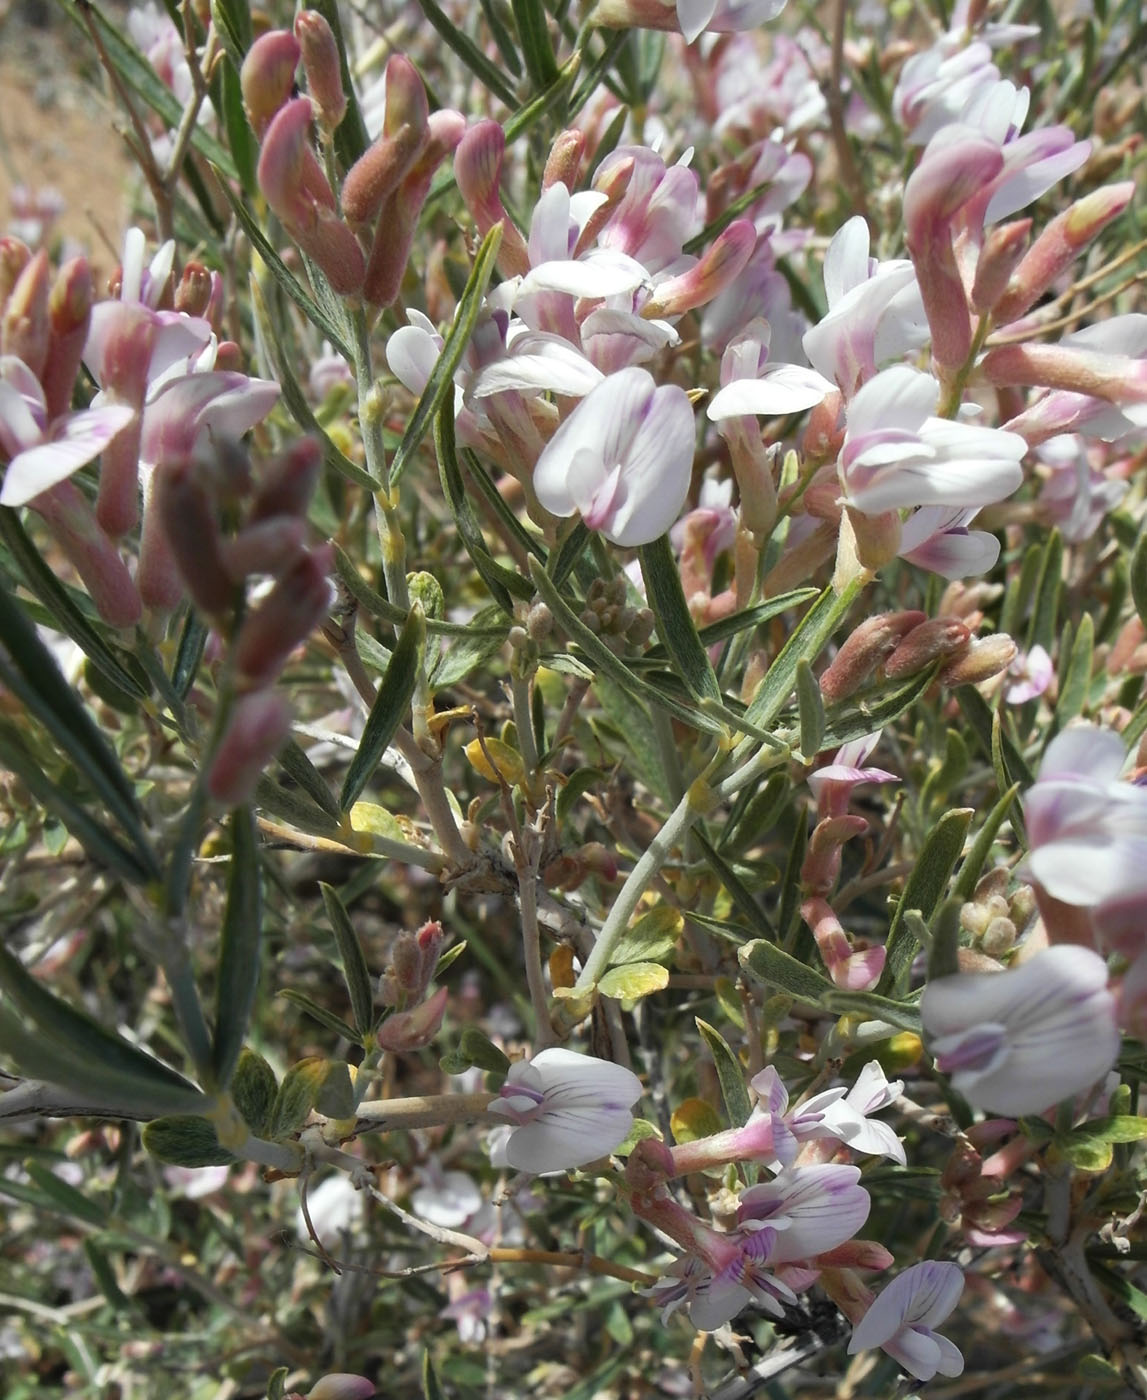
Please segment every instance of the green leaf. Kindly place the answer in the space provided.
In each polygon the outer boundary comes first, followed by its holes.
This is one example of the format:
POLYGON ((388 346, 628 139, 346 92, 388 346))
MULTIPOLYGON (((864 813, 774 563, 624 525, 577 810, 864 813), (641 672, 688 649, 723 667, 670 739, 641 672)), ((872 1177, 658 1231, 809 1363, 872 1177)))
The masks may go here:
POLYGON ((446 337, 434 369, 406 429, 390 467, 389 484, 392 490, 413 460, 422 440, 444 403, 453 403, 454 374, 470 341, 494 267, 502 233, 500 225, 495 225, 485 237, 475 257, 471 273, 459 303, 453 323, 446 337))
POLYGON ((225 1088, 236 1065, 249 1024, 259 978, 262 929, 262 911, 258 843, 251 808, 244 806, 231 813, 230 827, 232 846, 227 902, 223 924, 219 960, 212 1061, 216 1087, 225 1088))
POLYGON ((272 1138, 277 1141, 299 1131, 319 1098, 334 1062, 321 1057, 306 1057, 295 1063, 287 1072, 279 1088, 272 1114, 272 1138))
POLYGON ((637 922, 625 931, 613 949, 609 962, 613 966, 637 962, 661 962, 673 952, 684 927, 683 917, 679 911, 666 904, 660 904, 640 917, 637 922))
POLYGON ((223 126, 242 190, 252 199, 257 196, 256 168, 258 156, 258 144, 247 117, 242 98, 239 75, 242 58, 226 56, 220 64, 215 88, 222 111, 223 126))
POLYGON ((738 950, 738 961, 747 972, 758 980, 807 1004, 819 1007, 827 1006, 828 998, 833 989, 832 983, 824 976, 764 939, 756 939, 745 944, 738 950))
POLYGON ((929 920, 947 889, 949 879, 962 852, 967 832, 975 812, 969 808, 956 808, 944 814, 933 827, 912 869, 890 924, 887 940, 887 960, 879 986, 881 992, 894 991, 904 986, 919 946, 903 916, 909 910, 918 910, 925 920, 929 920))
POLYGON ((511 0, 512 8, 523 58, 532 83, 540 88, 552 83, 558 77, 558 67, 549 36, 546 11, 540 0, 511 0))
POLYGON ((292 780, 326 813, 337 820, 341 817, 341 809, 327 782, 313 765, 306 754, 294 739, 289 739, 278 754, 278 763, 292 780))
POLYGON ((825 590, 804 616, 767 671, 749 705, 745 718, 758 727, 767 727, 774 722, 795 687, 797 664, 802 657, 810 662, 817 658, 859 594, 861 585, 855 580, 839 595, 830 587, 825 590))
POLYGON ((631 962, 609 969, 598 982, 598 990, 602 995, 619 1000, 632 1001, 662 990, 668 985, 669 970, 659 963, 643 962, 631 962))
POLYGON ((1142 526, 1131 559, 1129 577, 1131 596, 1140 619, 1147 627, 1147 526, 1142 526))
POLYGON ((286 1380, 289 1374, 289 1369, 284 1365, 273 1372, 268 1382, 267 1395, 267 1400, 284 1400, 286 1380))
POLYGON ((422 661, 425 644, 425 619, 420 605, 416 602, 400 635, 381 681, 357 750, 346 773, 339 801, 344 812, 349 810, 374 774, 398 727, 409 711, 422 661))
POLYGON ((664 535, 657 540, 639 548, 638 553, 648 599, 656 617, 658 634, 689 690, 699 699, 721 702, 721 690, 707 652, 699 637, 684 596, 679 569, 670 547, 668 536, 664 535))
POLYGON ((547 572, 559 588, 567 579, 582 555, 591 538, 591 533, 580 517, 575 519, 560 533, 558 546, 551 551, 547 563, 547 572))
POLYGON ((266 1137, 271 1129, 274 1106, 278 1087, 274 1072, 268 1062, 260 1055, 245 1046, 241 1052, 229 1086, 231 1097, 253 1136, 266 1137))
POLYGON ((159 868, 144 833, 143 818, 132 785, 104 737, 14 599, 0 587, 0 640, 8 655, 0 654, 0 678, 44 727, 100 797, 131 840, 138 860, 148 868, 153 879, 159 879, 159 868))
POLYGON ((502 649, 510 626, 502 609, 495 605, 481 610, 474 618, 476 629, 473 635, 455 638, 437 660, 429 678, 435 691, 457 685, 483 666, 502 649))
POLYGON ((552 82, 532 100, 517 110, 505 123, 507 145, 535 125, 555 107, 565 108, 568 104, 568 95, 580 69, 582 51, 576 50, 563 65, 552 82))
POLYGON ((952 897, 963 902, 971 900, 998 833, 1019 790, 1018 784, 1014 784, 1006 791, 993 808, 979 832, 962 866, 952 889, 952 897))
POLYGON ((194 611, 189 611, 180 635, 171 674, 171 684, 180 700, 186 699, 193 683, 204 652, 210 629, 194 611))
POLYGON ((25 1169, 29 1178, 52 1202, 59 1211, 95 1227, 101 1227, 107 1224, 107 1213, 103 1207, 63 1180, 40 1163, 30 1161, 25 1163, 25 1169))
MULTIPOLYGON (((929 982, 941 977, 955 975, 959 972, 958 955, 960 940, 960 912, 963 900, 952 898, 944 903, 936 916, 928 950, 927 978, 929 982)), ((910 917, 916 911, 910 911, 905 917, 910 917)))
POLYGON ((305 1012, 320 1024, 337 1035, 355 1044, 361 1044, 361 1039, 354 1028, 306 994, 296 989, 288 988, 278 994, 305 1012))
POLYGON ((1058 530, 1053 529, 1045 545, 1035 591, 1034 607, 1029 623, 1026 646, 1029 651, 1038 644, 1050 652, 1058 635, 1058 616, 1062 590, 1063 540, 1058 530))
POLYGON ((955 695, 965 719, 975 735, 986 758, 993 762, 993 748, 997 748, 1006 772, 1006 780, 1000 783, 1001 792, 1016 782, 1028 787, 1035 779, 1026 762, 1006 733, 1001 732, 998 741, 994 737, 994 713, 975 686, 966 685, 956 688, 955 695))
POLYGON ((1127 1143, 1147 1139, 1147 1118, 1133 1115, 1117 1115, 1091 1121, 1055 1140, 1058 1144, 1093 1143, 1127 1143))
POLYGON ((138 699, 146 699, 150 688, 117 655, 70 597, 23 528, 17 511, 0 507, 0 536, 19 565, 29 589, 48 611, 61 631, 73 640, 110 683, 138 699))
POLYGON ((752 1102, 745 1083, 745 1074, 737 1057, 717 1030, 702 1019, 696 1017, 695 1022, 713 1057, 727 1113, 732 1127, 739 1127, 748 1121, 752 1111, 752 1102))
POLYGON ((502 62, 515 79, 520 78, 523 72, 520 57, 516 49, 514 36, 503 21, 493 0, 480 0, 481 9, 492 38, 497 46, 502 62))
POLYGON ((469 1065, 475 1065, 490 1073, 505 1075, 510 1068, 510 1061, 501 1049, 497 1046, 477 1027, 469 1026, 463 1030, 459 1042, 458 1051, 467 1060, 469 1065))
POLYGON ((796 685, 798 705, 800 754, 804 762, 811 762, 822 749, 824 737, 826 720, 824 703, 820 688, 808 660, 802 656, 797 662, 796 673, 796 685))
POLYGON ((424 1400, 446 1400, 445 1394, 441 1388, 428 1351, 424 1351, 422 1367, 422 1388, 424 1400))
POLYGON ((339 823, 299 788, 286 789, 265 775, 256 783, 255 806, 281 818, 302 831, 327 838, 335 838, 338 834, 339 823))
POLYGON ((331 1061, 315 1100, 315 1108, 325 1116, 337 1119, 345 1119, 353 1116, 357 1106, 348 1065, 342 1061, 331 1061))
POLYGON ((893 685, 884 684, 827 707, 825 713, 825 732, 821 740, 822 749, 835 748, 873 733, 893 722, 921 698, 933 683, 941 663, 937 662, 923 671, 893 685))
POLYGON ((150 1155, 167 1164, 192 1168, 232 1164, 236 1159, 232 1153, 220 1145, 214 1125, 203 1117, 185 1116, 171 1116, 157 1119, 144 1125, 141 1131, 142 1144, 150 1155))
POLYGON ((433 0, 419 0, 419 4, 427 19, 449 47, 482 84, 509 109, 513 110, 517 104, 517 97, 511 85, 507 83, 501 70, 482 50, 433 0))
POLYGON ((1090 613, 1084 613, 1081 617, 1072 645, 1066 669, 1059 690, 1055 711, 1057 725, 1062 727, 1082 713, 1087 703, 1091 685, 1094 649, 1094 623, 1090 613))
POLYGON ((109 1303, 119 1314, 130 1313, 134 1306, 133 1301, 120 1288, 111 1264, 106 1254, 91 1238, 83 1240, 83 1249, 89 1265, 99 1288, 109 1303))
POLYGON ((320 888, 327 916, 336 940, 342 969, 350 997, 355 1025, 361 1036, 365 1037, 372 1029, 375 1020, 372 981, 359 938, 337 893, 330 885, 320 882, 320 888))

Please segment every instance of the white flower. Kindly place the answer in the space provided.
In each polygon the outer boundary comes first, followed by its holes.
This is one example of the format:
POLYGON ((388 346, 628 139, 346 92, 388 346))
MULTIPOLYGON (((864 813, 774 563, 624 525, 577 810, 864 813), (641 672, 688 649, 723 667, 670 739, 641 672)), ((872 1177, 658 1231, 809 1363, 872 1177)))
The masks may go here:
POLYGON ((850 1355, 879 1346, 912 1375, 922 1381, 930 1380, 937 1374, 954 1377, 962 1373, 964 1366, 963 1356, 953 1342, 935 1333, 933 1329, 952 1312, 962 1293, 964 1281, 962 1271, 954 1263, 927 1261, 908 1268, 894 1279, 878 1296, 854 1330, 848 1349, 850 1355))
POLYGON ((491 1103, 488 1111, 508 1118, 512 1125, 503 1148, 507 1163, 518 1170, 538 1174, 576 1167, 607 1155, 629 1135, 633 1120, 631 1108, 643 1091, 638 1077, 622 1066, 560 1048, 550 1048, 539 1053, 530 1062, 520 1061, 512 1065, 498 1099, 491 1103))

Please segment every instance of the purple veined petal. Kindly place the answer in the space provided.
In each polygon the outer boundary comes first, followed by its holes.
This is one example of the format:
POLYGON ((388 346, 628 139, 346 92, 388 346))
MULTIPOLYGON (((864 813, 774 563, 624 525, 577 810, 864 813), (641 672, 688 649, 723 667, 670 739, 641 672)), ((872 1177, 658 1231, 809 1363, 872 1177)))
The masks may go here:
POLYGON ((956 1306, 964 1288, 964 1275, 956 1264, 940 1261, 925 1261, 903 1271, 886 1286, 870 1306, 864 1317, 854 1328, 848 1351, 850 1355, 883 1345, 904 1328, 914 1326, 934 1327, 943 1322, 956 1306))
POLYGON ((680 338, 674 328, 664 321, 648 320, 628 311, 606 307, 598 307, 581 323, 581 341, 583 353, 604 374, 612 374, 628 366, 642 363, 651 359, 665 347, 679 343, 680 338))
POLYGON ((506 1144, 506 1159, 517 1170, 538 1174, 575 1168, 607 1155, 625 1140, 632 1127, 633 1118, 628 1109, 593 1105, 546 1109, 537 1119, 513 1130, 506 1144))
POLYGON ((1038 770, 1038 782, 1055 777, 1081 777, 1099 783, 1117 780, 1127 763, 1127 751, 1124 741, 1115 731, 1091 724, 1079 724, 1066 729, 1054 738, 1045 751, 1038 770))
POLYGON ((425 388, 439 357, 442 342, 423 328, 412 324, 398 328, 388 339, 385 352, 388 366, 397 379, 412 393, 421 394, 425 388))
POLYGON ((46 412, 46 402, 44 392, 39 380, 25 362, 15 355, 0 355, 0 384, 6 384, 12 387, 24 402, 37 424, 44 423, 46 412))
POLYGON ((622 493, 603 532, 613 543, 631 548, 654 541, 669 530, 686 503, 692 472, 695 428, 692 408, 685 392, 676 385, 664 385, 656 389, 648 408, 626 451, 622 465, 621 481, 622 493))
POLYGON ((147 374, 149 387, 166 378, 181 364, 187 366, 185 372, 192 372, 191 363, 215 340, 210 323, 205 319, 174 312, 156 312, 155 316, 157 327, 147 374))
POLYGON ((694 1284, 692 1299, 689 1306, 689 1318, 699 1331, 713 1331, 729 1322, 751 1302, 753 1296, 747 1288, 729 1279, 718 1280, 711 1275, 708 1279, 702 1278, 694 1284))
POLYGON ((826 251, 823 270, 824 287, 828 306, 832 308, 842 301, 845 295, 869 278, 870 272, 869 258, 870 238, 867 222, 862 215, 853 215, 834 235, 826 251))
POLYGON ((824 1115, 824 1125, 853 1151, 860 1154, 886 1157, 906 1166, 906 1153, 902 1141, 889 1124, 879 1121, 871 1121, 853 1110, 846 1109, 843 1105, 835 1109, 830 1108, 824 1115))
POLYGON ((940 384, 933 376, 904 365, 897 365, 881 371, 860 389, 849 404, 846 422, 848 434, 862 434, 895 430, 917 434, 939 403, 940 384))
MULTIPOLYGON (((38 422, 28 401, 7 375, 0 377, 0 447, 7 456, 14 458, 19 454, 33 449, 44 439, 44 424, 38 422)), ((5 357, 6 361, 16 357, 5 357)), ((23 368, 22 362, 16 362, 23 368)))
POLYGON ((735 380, 719 390, 708 406, 707 415, 713 422, 730 417, 748 415, 779 417, 802 412, 820 403, 835 386, 814 370, 798 365, 766 365, 760 378, 735 380))
POLYGON ((140 458, 142 467, 153 467, 172 453, 192 452, 201 431, 237 437, 265 417, 279 396, 279 386, 270 381, 251 379, 237 371, 212 371, 169 381, 145 408, 141 435, 140 458))
POLYGON ((601 462, 603 477, 621 460, 635 431, 638 420, 646 411, 656 389, 652 377, 643 369, 631 367, 610 376, 592 390, 558 429, 539 457, 534 470, 534 486, 540 503, 554 515, 567 516, 573 512, 575 505, 568 486, 567 475, 571 464, 578 452, 589 451, 601 462))
POLYGON ((563 1106, 573 1103, 606 1103, 613 1107, 629 1107, 639 1099, 642 1093, 641 1083, 637 1076, 623 1066, 591 1056, 558 1047, 542 1050, 528 1064, 539 1077, 547 1099, 557 1098, 563 1106))
POLYGON ((902 540, 899 555, 919 567, 949 579, 959 579, 979 576, 990 571, 997 561, 1000 553, 1000 543, 996 537, 984 531, 961 529, 936 533, 914 548, 906 549, 902 540))
POLYGON ((1029 855, 1025 865, 1029 875, 1054 898, 1068 905, 1090 907, 1112 898, 1147 891, 1147 872, 1144 868, 1144 851, 1147 834, 1122 840, 1113 837, 1100 827, 1087 840, 1078 834, 1062 841, 1053 841, 1041 846, 1029 855))
POLYGON ((996 428, 979 426, 973 423, 936 418, 928 418, 919 431, 923 442, 952 461, 962 458, 968 460, 995 458, 1018 462, 1027 454, 1027 443, 1020 435, 996 428))
POLYGON ((841 457, 841 466, 846 476, 856 468, 878 468, 908 461, 920 462, 935 459, 938 455, 936 449, 923 443, 917 433, 904 429, 888 428, 850 435, 841 457))
POLYGON ((941 459, 931 462, 903 462, 880 468, 850 468, 845 475, 849 498, 861 510, 874 514, 887 510, 932 504, 977 507, 1005 499, 1022 484, 1023 472, 1018 462, 997 459, 972 462, 956 462, 941 459))
POLYGON ((1068 175, 1080 168, 1091 155, 1090 141, 1074 141, 1072 134, 1067 128, 1040 128, 1004 147, 1005 168, 994 184, 994 190, 984 213, 984 224, 994 223, 1019 211, 1046 193, 1068 175), (1049 152, 1041 157, 1036 153, 1046 148, 1049 152), (1015 168, 1017 159, 1027 161, 1015 168), (1066 133, 1061 139, 1055 139, 1059 132, 1066 133), (1070 143, 1063 148, 1064 140, 1070 143))
POLYGON ((750 1085, 769 1113, 775 1116, 784 1114, 788 1104, 789 1097, 787 1089, 775 1067, 768 1065, 750 1080, 750 1085))
MULTIPOLYGON (((910 1326, 904 1328, 893 1338, 884 1344, 884 1350, 907 1372, 920 1381, 931 1380, 939 1371, 941 1359, 940 1339, 926 1329, 918 1329, 910 1326)), ((963 1363, 961 1355, 960 1363, 962 1371, 963 1363)))
POLYGON ((0 505, 12 507, 23 505, 44 491, 64 480, 99 454, 107 445, 136 415, 129 406, 112 406, 70 414, 53 425, 54 438, 17 454, 7 465, 0 495, 0 505))
POLYGON ((741 1192, 738 1220, 765 1220, 777 1228, 777 1236, 769 1257, 770 1263, 777 1264, 810 1258, 850 1239, 867 1219, 871 1205, 867 1191, 859 1185, 860 1169, 849 1165, 823 1164, 788 1169, 772 1181, 741 1192))
POLYGON ((676 9, 678 24, 687 43, 691 43, 703 32, 712 19, 718 8, 718 0, 677 0, 676 9))
POLYGON ((882 1067, 878 1061, 870 1061, 861 1070, 852 1088, 847 1095, 847 1102, 860 1113, 869 1114, 879 1111, 893 1103, 903 1090, 905 1083, 901 1080, 888 1081, 882 1067))
POLYGON ((580 234, 592 214, 608 201, 608 196, 601 191, 590 189, 571 193, 569 201, 569 217, 580 234))

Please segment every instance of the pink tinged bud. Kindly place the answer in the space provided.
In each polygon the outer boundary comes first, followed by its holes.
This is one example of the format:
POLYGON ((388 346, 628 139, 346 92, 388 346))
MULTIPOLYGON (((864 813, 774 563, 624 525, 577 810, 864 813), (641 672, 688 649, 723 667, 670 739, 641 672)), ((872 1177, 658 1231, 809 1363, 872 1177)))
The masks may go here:
POLYGON ((395 1012, 384 1021, 376 1035, 378 1045, 385 1050, 397 1052, 412 1051, 423 1048, 430 1043, 440 1030, 448 997, 448 990, 443 986, 428 1000, 408 1011, 395 1012))
POLYGON ((670 278, 658 285, 649 301, 642 307, 641 314, 649 319, 682 314, 712 300, 731 284, 746 266, 757 243, 756 229, 749 220, 741 219, 734 221, 726 227, 694 267, 676 277, 670 278))
POLYGON ((50 285, 50 265, 47 253, 41 249, 22 270, 7 300, 0 323, 0 353, 17 357, 39 378, 47 360, 50 330, 49 309, 50 285))
POLYGON ((920 672, 941 657, 964 652, 969 646, 971 635, 966 625, 958 619, 940 618, 923 622, 906 635, 885 662, 885 674, 892 679, 920 672))
POLYGON ((0 314, 1 316, 20 276, 32 258, 31 250, 19 239, 12 237, 0 238, 0 314))
POLYGON ((445 936, 441 923, 434 921, 430 921, 419 928, 415 936, 419 952, 421 985, 423 992, 433 977, 445 936))
POLYGON ((1100 188, 1078 200, 1048 224, 1017 267, 1004 295, 994 309, 994 320, 1001 325, 1022 317, 1071 265, 1098 233, 1125 210, 1134 194, 1135 184, 1130 181, 1100 188))
POLYGON ((94 292, 90 265, 85 257, 69 260, 60 270, 52 289, 49 304, 50 334, 47 362, 40 377, 49 421, 70 410, 75 382, 80 366, 89 326, 94 292))
POLYGON ((926 986, 921 1003, 922 1024, 939 1071, 951 1075, 954 1087, 977 1108, 1011 1116, 1039 1113, 1091 1087, 1107 1073, 1117 1058, 1120 1041, 1105 960, 1083 947, 1060 945, 1043 950, 1019 966, 1001 973, 966 974, 936 979, 926 986))
POLYGON ((1005 634, 992 634, 974 640, 966 651, 957 655, 943 666, 938 676, 939 683, 951 687, 967 684, 978 684, 995 676, 1006 670, 1017 655, 1018 649, 1013 639, 1005 634))
POLYGON ((830 976, 836 985, 849 990, 869 990, 877 984, 883 971, 886 950, 881 946, 857 952, 829 904, 821 896, 804 901, 801 911, 802 917, 811 930, 830 976))
POLYGON ((141 599, 129 572, 113 543, 102 530, 86 497, 70 481, 64 481, 38 496, 31 503, 32 508, 42 516, 50 533, 82 579, 101 618, 111 626, 121 628, 135 626, 142 614, 141 599))
POLYGON ((275 115, 290 100, 294 85, 294 75, 302 52, 293 34, 285 30, 272 30, 262 35, 251 45, 241 67, 240 82, 245 107, 256 136, 262 139, 275 115))
POLYGON ((285 698, 270 690, 258 690, 240 697, 236 702, 224 735, 212 762, 207 781, 207 788, 212 800, 229 807, 237 806, 249 800, 263 771, 271 762, 288 737, 291 721, 290 707, 285 698))
POLYGON ((160 515, 154 489, 155 481, 153 475, 145 489, 140 538, 139 561, 136 578, 141 597, 146 607, 159 614, 171 613, 182 601, 185 594, 185 583, 160 515))
POLYGON ((158 467, 152 479, 152 499, 148 504, 154 510, 179 574, 197 606, 212 617, 220 617, 229 611, 235 600, 235 588, 224 567, 216 501, 205 480, 205 473, 194 460, 185 459, 158 467))
POLYGON ((505 145, 504 130, 495 120, 485 118, 469 128, 459 142, 455 153, 454 168, 459 191, 480 232, 484 236, 497 223, 503 224, 503 234, 497 257, 498 270, 505 276, 525 275, 529 271, 530 261, 525 240, 507 214, 501 200, 499 188, 505 145))
POLYGON ((552 146, 543 171, 542 186, 543 191, 556 183, 562 183, 571 191, 575 189, 585 148, 585 134, 578 129, 569 129, 559 133, 552 146))
POLYGON ((1001 346, 989 351, 979 369, 990 383, 997 387, 1040 386, 1094 397, 1118 404, 1147 403, 1147 361, 1083 346, 1027 343, 1001 346))
MULTIPOLYGON (((1024 219, 992 228, 986 235, 978 258, 971 296, 972 310, 982 317, 997 308, 1007 288, 1008 282, 1024 254, 1032 221, 1024 219)), ((1001 310, 996 315, 997 322, 1014 319, 1001 310)))
POLYGON ((176 311, 197 317, 206 317, 213 293, 213 278, 211 273, 201 262, 189 261, 184 268, 174 294, 174 306, 176 311))
POLYGON ((270 684, 280 672, 295 647, 305 641, 329 609, 331 602, 331 588, 328 576, 333 561, 329 547, 303 554, 277 581, 271 590, 242 624, 235 642, 234 657, 237 673, 244 687, 256 689, 270 684))
POLYGON ((253 575, 277 574, 287 569, 303 549, 307 529, 305 521, 296 517, 274 517, 241 530, 234 537, 223 541, 220 548, 220 561, 229 580, 236 584, 253 575))
POLYGON ((372 1382, 361 1376, 348 1373, 331 1373, 320 1379, 308 1394, 307 1400, 368 1400, 377 1393, 376 1388, 372 1382))
POLYGON ((963 1356, 954 1344, 934 1331, 955 1308, 964 1287, 963 1273, 956 1264, 937 1261, 928 1261, 909 1267, 889 1283, 871 1305, 855 1328, 848 1349, 850 1355, 880 1346, 917 1380, 928 1381, 938 1374, 952 1377, 960 1375, 964 1367, 963 1356))
POLYGON ((891 1267, 894 1262, 894 1255, 882 1245, 872 1240, 855 1239, 847 1241, 830 1250, 821 1252, 817 1257, 818 1266, 882 1271, 891 1267))
POLYGON ((971 348, 971 322, 967 296, 954 255, 952 223, 962 206, 998 174, 1004 165, 1000 145, 967 128, 954 125, 944 128, 926 147, 922 160, 906 184, 903 205, 907 246, 914 265, 932 337, 933 359, 941 369, 956 370, 966 362, 971 348))
POLYGON ((322 450, 314 439, 304 438, 296 441, 283 453, 267 464, 261 473, 252 505, 247 518, 250 525, 278 516, 296 516, 304 518, 321 470, 322 450))
POLYGON ((295 243, 319 266, 335 292, 341 295, 355 294, 362 285, 363 255, 351 230, 335 213, 335 200, 308 140, 313 107, 306 98, 288 102, 273 118, 264 140, 257 169, 257 180, 268 202, 295 243))
POLYGON ((769 1114, 751 1119, 743 1126, 671 1148, 672 1168, 666 1175, 679 1176, 737 1162, 771 1160, 776 1156, 773 1121, 769 1114))
POLYGON ((452 110, 440 110, 430 115, 428 140, 421 154, 396 190, 387 198, 381 211, 362 286, 363 298, 372 305, 389 306, 397 299, 412 247, 419 216, 434 174, 441 161, 454 150, 462 138, 466 125, 465 117, 452 110))
POLYGON ((391 949, 390 960, 394 980, 399 990, 407 995, 420 994, 424 989, 422 974, 422 955, 416 936, 404 931, 399 935, 391 949))
POLYGON ((326 131, 332 132, 339 126, 346 112, 347 101, 342 82, 340 58, 337 42, 328 22, 320 12, 304 9, 296 16, 294 28, 295 36, 299 44, 309 93, 317 108, 319 121, 326 131))
POLYGON ((802 886, 813 894, 826 894, 833 888, 840 873, 841 849, 845 841, 863 835, 868 829, 868 822, 864 817, 846 814, 827 818, 818 822, 809 840, 809 845, 801 871, 802 886))
POLYGON ((916 610, 873 617, 860 624, 844 643, 820 678, 820 688, 826 702, 832 703, 845 699, 856 691, 896 648, 902 638, 926 620, 924 613, 916 610))

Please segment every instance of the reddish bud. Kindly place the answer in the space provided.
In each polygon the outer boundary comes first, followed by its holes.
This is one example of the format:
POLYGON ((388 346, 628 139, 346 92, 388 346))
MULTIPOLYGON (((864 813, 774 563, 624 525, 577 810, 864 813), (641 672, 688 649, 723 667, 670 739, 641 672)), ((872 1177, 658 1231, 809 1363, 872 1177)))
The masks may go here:
POLYGON ((152 480, 153 501, 167 544, 179 573, 196 605, 213 618, 221 616, 230 611, 235 595, 234 583, 225 569, 215 498, 207 487, 202 472, 193 460, 186 459, 158 466, 152 480))
POLYGON ((841 849, 845 841, 864 834, 868 828, 868 821, 859 815, 845 815, 826 818, 817 823, 809 840, 809 844, 801 872, 801 885, 812 894, 827 894, 836 882, 840 871, 841 849))
POLYGON ((19 239, 12 237, 0 238, 0 314, 2 314, 13 289, 32 257, 31 250, 19 239))
POLYGON ((966 649, 971 639, 969 629, 961 620, 952 618, 939 618, 925 621, 908 633, 885 661, 885 673, 891 679, 913 674, 924 669, 937 659, 966 649))
POLYGON ((94 291, 90 265, 85 257, 68 261, 57 274, 49 300, 49 352, 41 378, 49 420, 65 413, 71 406, 73 390, 89 328, 94 291))
POLYGON ((49 309, 51 271, 47 253, 40 249, 21 271, 7 300, 0 323, 0 353, 17 357, 39 378, 47 360, 50 330, 49 309))
POLYGON ((1091 396, 1115 403, 1138 403, 1147 401, 1147 362, 1124 355, 1067 345, 1024 343, 996 347, 988 352, 979 368, 987 379, 995 387, 1037 386, 1091 396))
POLYGON ((862 622, 846 640, 820 678, 820 688, 826 702, 834 703, 854 693, 895 649, 903 637, 926 620, 925 614, 918 611, 907 611, 899 613, 879 615, 862 622))
POLYGON ((340 57, 337 42, 329 24, 322 14, 313 10, 302 10, 295 18, 294 33, 300 47, 309 94, 316 106, 320 123, 326 131, 333 132, 343 120, 347 106, 347 99, 343 88, 340 57))
POLYGON ((329 609, 331 602, 331 588, 328 577, 333 557, 328 547, 303 554, 279 577, 271 590, 242 624, 235 642, 234 657, 237 672, 245 688, 258 689, 274 680, 295 648, 307 639, 329 609))
POLYGON ((237 585, 250 575, 276 574, 287 568, 303 548, 306 531, 305 521, 296 517, 277 516, 244 528, 234 537, 223 541, 220 548, 220 561, 228 578, 237 585))
POLYGON ((88 500, 71 481, 64 481, 35 497, 29 504, 44 520, 53 538, 82 579, 101 618, 111 626, 121 628, 134 626, 142 615, 142 606, 139 592, 115 546, 100 527, 88 500))
POLYGON ((553 143, 543 171, 542 184, 543 191, 556 183, 562 183, 571 191, 575 188, 585 148, 585 134, 578 129, 568 129, 558 134, 553 143))
POLYGON ((284 30, 271 30, 261 36, 251 45, 241 67, 240 82, 244 105, 256 136, 262 139, 275 115, 290 100, 294 85, 294 76, 301 54, 300 46, 292 34, 284 30))
POLYGON ((757 244, 756 228, 748 219, 737 219, 728 225, 692 268, 676 277, 669 278, 658 285, 650 299, 641 309, 641 315, 648 319, 671 315, 676 316, 709 302, 727 288, 746 266, 757 244))
POLYGON ((441 987, 426 1001, 408 1011, 396 1012, 387 1018, 379 1029, 376 1038, 379 1046, 385 1050, 400 1052, 421 1049, 431 1042, 441 1027, 448 996, 447 988, 441 987))
POLYGON ((529 269, 529 256, 524 239, 507 214, 500 197, 500 182, 505 146, 505 135, 499 122, 484 118, 465 131, 457 145, 454 161, 455 176, 460 193, 480 232, 484 236, 497 223, 503 224, 503 234, 497 257, 498 270, 506 277, 525 274, 529 269))
POLYGON ((322 449, 313 438, 302 438, 297 440, 284 452, 266 464, 260 475, 248 519, 250 525, 277 516, 293 516, 304 517, 317 482, 322 462, 322 449))
POLYGON ((971 304, 974 311, 981 316, 994 310, 1006 290, 1009 279, 1023 256, 1032 221, 1028 218, 993 227, 986 235, 978 258, 971 296, 971 304))
POLYGON ((174 304, 175 310, 192 316, 203 317, 207 315, 213 292, 213 275, 201 262, 189 261, 184 267, 174 295, 174 304))
POLYGON ((288 737, 291 721, 290 707, 285 698, 270 690, 258 690, 242 696, 237 700, 222 740, 212 762, 207 781, 208 792, 215 801, 229 807, 237 806, 249 800, 263 771, 274 758, 288 737))
POLYGON ((964 684, 977 684, 1005 671, 1017 654, 1018 648, 1012 638, 1005 634, 992 634, 974 641, 967 651, 945 665, 937 677, 943 685, 954 687, 964 684))
POLYGON ((308 1394, 307 1400, 368 1400, 377 1393, 374 1384, 363 1376, 347 1373, 331 1373, 321 1378, 308 1394))

